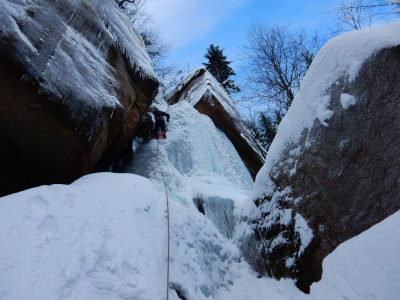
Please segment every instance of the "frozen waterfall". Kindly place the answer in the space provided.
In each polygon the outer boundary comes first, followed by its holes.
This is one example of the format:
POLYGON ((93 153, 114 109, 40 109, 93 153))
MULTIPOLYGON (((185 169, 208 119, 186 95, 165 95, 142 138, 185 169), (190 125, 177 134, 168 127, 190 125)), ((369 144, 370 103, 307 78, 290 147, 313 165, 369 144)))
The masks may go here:
POLYGON ((235 200, 239 194, 241 199, 251 191, 253 181, 249 172, 230 141, 222 131, 215 127, 210 118, 197 112, 188 102, 180 102, 169 107, 168 112, 171 116, 166 140, 152 140, 138 149, 129 172, 149 178, 158 184, 162 185, 163 181, 160 168, 163 170, 169 189, 170 194, 185 203, 192 199, 197 208, 210 219, 220 232, 226 237, 233 238, 235 221, 234 214, 235 200), (160 161, 160 166, 157 159, 157 148, 160 161))

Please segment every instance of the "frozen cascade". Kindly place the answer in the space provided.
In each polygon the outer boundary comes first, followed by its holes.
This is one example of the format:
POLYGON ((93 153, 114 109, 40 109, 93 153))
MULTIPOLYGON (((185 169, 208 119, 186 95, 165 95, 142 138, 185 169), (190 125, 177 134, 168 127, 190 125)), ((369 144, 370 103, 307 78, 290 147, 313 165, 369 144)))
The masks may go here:
MULTIPOLYGON (((162 140, 160 147, 160 156, 162 165, 169 173, 173 170, 172 174, 167 174, 168 177, 174 174, 173 178, 169 178, 168 182, 175 184, 177 188, 181 186, 184 177, 196 178, 206 182, 208 176, 217 176, 225 178, 232 184, 240 188, 241 190, 250 191, 253 184, 253 181, 247 169, 237 153, 233 145, 222 131, 215 127, 210 118, 197 112, 190 104, 183 102, 171 106, 169 111, 171 118, 167 140, 162 140)), ((149 152, 156 151, 157 142, 155 140, 138 149, 136 162, 142 161, 143 156, 148 156, 149 152)), ((148 163, 142 164, 138 163, 134 163, 134 172, 141 175, 152 178, 152 176, 142 168, 148 168, 148 163)))
POLYGON ((234 234, 235 230, 235 223, 234 206, 234 202, 230 199, 223 198, 219 197, 212 197, 204 198, 200 195, 193 199, 195 204, 200 211, 210 219, 218 230, 227 238, 232 238, 234 234))
POLYGON ((240 252, 232 240, 235 227, 235 211, 249 196, 253 183, 251 176, 232 144, 223 132, 216 127, 209 117, 201 114, 188 103, 183 101, 165 108, 171 116, 166 140, 152 140, 138 148, 128 172, 149 178, 158 190, 164 191, 162 172, 168 185, 168 193, 170 201, 171 280, 170 285, 178 294, 190 299, 214 298, 219 289, 231 285, 237 275, 232 270, 232 264, 237 264, 240 259, 240 252))
POLYGON ((251 176, 232 144, 223 132, 217 128, 208 117, 199 113, 189 104, 185 102, 180 102, 170 107, 168 112, 171 116, 167 140, 160 140, 160 146, 156 139, 138 148, 132 167, 131 172, 163 183, 159 170, 160 166, 155 165, 156 161, 155 156, 158 147, 161 167, 164 172, 171 194, 182 198, 182 190, 191 189, 191 195, 189 199, 193 199, 197 208, 211 220, 216 227, 225 237, 233 238, 235 221, 234 212, 235 202, 224 194, 225 189, 235 190, 240 194, 248 194, 251 190, 253 183, 251 176), (210 192, 207 187, 214 186, 215 182, 221 183, 221 193, 210 192))

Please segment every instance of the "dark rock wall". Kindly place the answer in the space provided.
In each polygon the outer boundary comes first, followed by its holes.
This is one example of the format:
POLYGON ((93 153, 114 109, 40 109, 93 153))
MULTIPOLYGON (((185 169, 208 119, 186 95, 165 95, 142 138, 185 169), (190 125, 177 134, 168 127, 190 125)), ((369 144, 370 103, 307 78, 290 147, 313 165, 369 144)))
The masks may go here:
MULTIPOLYGON (((69 1, 63 2, 39 1, 27 10, 27 16, 18 21, 20 29, 32 42, 38 52, 30 53, 18 39, 14 36, 0 32, 0 194, 2 196, 40 185, 58 183, 68 184, 82 176, 92 172, 105 171, 118 157, 132 137, 136 126, 157 92, 158 84, 157 80, 143 75, 138 67, 133 68, 131 63, 121 49, 107 33, 103 24, 96 14, 95 7, 84 1, 69 1), (42 69, 57 64, 57 52, 64 41, 67 24, 90 41, 99 43, 98 49, 108 65, 106 70, 94 70, 92 66, 81 66, 84 72, 92 69, 93 73, 81 73, 80 75, 105 84, 110 80, 108 97, 115 97, 119 105, 99 104, 96 98, 90 99, 86 98, 84 83, 75 85, 71 92, 65 92, 65 87, 70 79, 66 70, 69 66, 60 67, 59 76, 60 86, 55 85, 53 90, 44 88, 43 82, 50 81, 54 84, 56 78, 45 78, 47 74, 55 69, 44 72, 42 69), (106 72, 112 77, 106 79, 100 75, 106 72), (57 16, 50 15, 46 18, 44 14, 57 12, 57 16)), ((71 49, 71 58, 77 60, 81 59, 75 49, 71 49)), ((78 45, 84 49, 88 46, 78 45)))
POLYGON ((253 248, 245 250, 253 255, 249 260, 255 269, 263 275, 270 275, 278 278, 287 277, 297 279, 297 286, 305 292, 309 292, 309 286, 322 277, 322 260, 340 244, 368 229, 400 209, 400 157, 399 153, 400 121, 400 46, 392 48, 382 50, 366 60, 355 82, 348 83, 347 78, 342 78, 328 91, 331 97, 330 110, 334 111, 334 115, 329 121, 329 127, 325 127, 317 121, 310 132, 305 131, 298 143, 289 145, 285 148, 279 161, 275 163, 270 174, 276 186, 274 196, 256 200, 257 207, 268 205, 274 206, 274 212, 291 212, 291 222, 282 222, 280 217, 272 219, 272 213, 263 214, 261 218, 252 220, 255 233, 248 243, 253 244, 253 248), (305 250, 298 256, 301 245, 299 233, 296 229, 295 217, 297 213, 304 217, 313 234, 313 239, 305 250), (339 99, 342 93, 353 95, 358 102, 344 110, 339 99), (279 237, 283 237, 286 241, 275 247, 270 242, 279 237), (290 170, 296 168, 296 172, 292 176, 282 171, 283 165, 290 170), (268 227, 262 226, 267 220, 272 220, 273 225, 268 227), (293 264, 287 264, 288 259, 293 259, 293 264), (293 149, 301 149, 294 155, 293 149))

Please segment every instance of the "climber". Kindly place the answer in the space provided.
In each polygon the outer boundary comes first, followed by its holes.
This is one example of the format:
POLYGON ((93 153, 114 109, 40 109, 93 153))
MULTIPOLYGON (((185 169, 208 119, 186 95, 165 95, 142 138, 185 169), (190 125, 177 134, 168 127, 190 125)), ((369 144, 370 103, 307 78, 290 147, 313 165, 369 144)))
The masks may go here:
POLYGON ((158 139, 159 137, 159 131, 161 128, 163 139, 166 139, 166 136, 165 131, 166 133, 165 122, 163 116, 166 116, 167 118, 167 122, 169 122, 170 115, 164 112, 160 111, 156 108, 155 109, 152 113, 154 114, 155 118, 155 139, 158 139))

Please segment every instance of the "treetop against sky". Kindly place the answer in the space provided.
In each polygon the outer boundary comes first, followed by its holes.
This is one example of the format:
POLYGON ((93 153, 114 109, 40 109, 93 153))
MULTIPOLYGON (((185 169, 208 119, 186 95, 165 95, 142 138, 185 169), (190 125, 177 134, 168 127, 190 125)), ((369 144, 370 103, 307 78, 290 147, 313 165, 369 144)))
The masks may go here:
POLYGON ((201 66, 207 47, 211 44, 218 45, 223 49, 229 60, 233 60, 232 67, 236 70, 239 65, 239 50, 238 46, 242 46, 246 41, 246 33, 253 22, 262 21, 272 25, 277 23, 281 25, 287 25, 293 28, 304 27, 311 33, 318 29, 321 34, 328 33, 328 27, 333 27, 332 15, 327 13, 339 5, 339 0, 305 0, 301 1, 293 0, 282 1, 270 0, 178 0, 171 1, 159 0, 151 0, 148 4, 148 11, 154 18, 157 27, 165 38, 174 42, 174 48, 169 58, 174 62, 181 64, 189 64, 191 68, 201 66))

